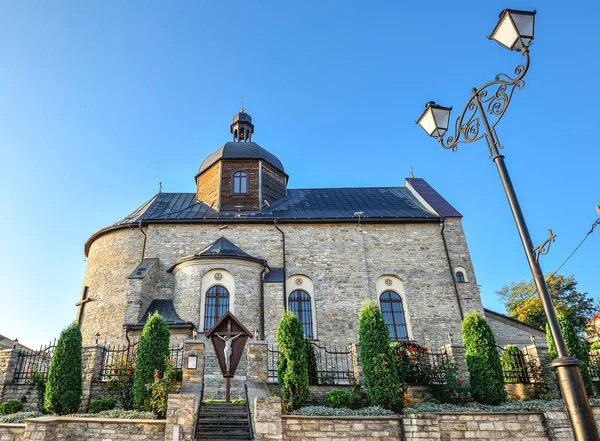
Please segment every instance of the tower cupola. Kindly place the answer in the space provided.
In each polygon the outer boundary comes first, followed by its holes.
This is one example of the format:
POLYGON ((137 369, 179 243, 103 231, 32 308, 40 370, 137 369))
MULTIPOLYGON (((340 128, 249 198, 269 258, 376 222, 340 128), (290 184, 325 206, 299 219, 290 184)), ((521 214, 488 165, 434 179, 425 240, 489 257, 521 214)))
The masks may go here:
POLYGON ((251 116, 245 112, 243 107, 240 112, 233 117, 233 122, 230 127, 230 131, 233 135, 233 142, 251 142, 252 135, 254 132, 254 127, 251 116))

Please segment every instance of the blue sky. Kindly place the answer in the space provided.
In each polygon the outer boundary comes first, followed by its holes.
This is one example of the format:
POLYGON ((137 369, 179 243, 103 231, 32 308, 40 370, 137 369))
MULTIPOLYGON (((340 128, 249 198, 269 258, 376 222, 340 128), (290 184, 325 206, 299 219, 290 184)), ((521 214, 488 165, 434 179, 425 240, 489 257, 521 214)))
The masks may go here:
MULTIPOLYGON (((34 346, 51 339, 74 318, 85 266, 83 244, 93 232, 120 219, 156 193, 161 180, 165 191, 194 191, 194 175, 203 159, 231 138, 228 129, 232 115, 239 110, 241 94, 256 126, 255 140, 283 160, 292 187, 367 186, 401 186, 411 166, 464 214, 464 225, 485 306, 503 310, 494 292, 507 283, 531 278, 496 170, 484 142, 462 146, 457 154, 443 149, 414 123, 429 99, 461 110, 473 87, 489 81, 499 72, 510 72, 524 59, 487 39, 502 8, 538 9, 532 64, 525 89, 517 93, 497 131, 535 243, 542 243, 551 227, 558 236, 550 254, 541 260, 545 273, 555 270, 581 240, 597 217, 594 207, 600 203, 600 156, 596 132, 600 38, 596 28, 600 4, 589 0, 569 9, 560 1, 369 2, 338 1, 260 2, 181 1, 29 2, 1 1, 0 5, 0 333, 34 346)), ((564 274, 575 274, 581 290, 600 296, 597 276, 600 235, 597 231, 564 267, 564 274)))

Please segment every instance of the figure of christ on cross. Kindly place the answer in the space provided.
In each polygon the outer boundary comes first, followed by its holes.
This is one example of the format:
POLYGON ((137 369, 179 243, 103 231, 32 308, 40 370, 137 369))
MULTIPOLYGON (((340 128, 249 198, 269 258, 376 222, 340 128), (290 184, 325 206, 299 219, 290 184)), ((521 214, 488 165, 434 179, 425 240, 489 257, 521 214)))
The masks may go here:
POLYGON ((219 338, 225 342, 224 353, 226 365, 226 374, 230 374, 230 359, 232 352, 232 341, 242 335, 244 333, 239 333, 232 337, 228 335, 224 335, 214 334, 219 338))
POLYGON ((85 303, 86 303, 93 300, 89 298, 88 297, 88 288, 89 287, 85 286, 81 296, 81 300, 74 305, 78 307, 77 317, 76 315, 76 321, 79 326, 81 326, 84 315, 84 311, 85 303))

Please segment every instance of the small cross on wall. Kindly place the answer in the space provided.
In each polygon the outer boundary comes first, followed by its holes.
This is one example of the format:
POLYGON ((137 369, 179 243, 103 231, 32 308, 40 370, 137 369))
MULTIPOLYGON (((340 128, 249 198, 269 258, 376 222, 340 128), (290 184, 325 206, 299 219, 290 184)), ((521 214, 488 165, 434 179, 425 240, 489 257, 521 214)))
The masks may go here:
POLYGON ((76 321, 79 326, 81 326, 84 313, 84 308, 86 303, 93 300, 90 298, 88 298, 88 288, 89 287, 85 286, 83 292, 82 290, 81 300, 74 305, 78 307, 77 317, 76 315, 76 321))

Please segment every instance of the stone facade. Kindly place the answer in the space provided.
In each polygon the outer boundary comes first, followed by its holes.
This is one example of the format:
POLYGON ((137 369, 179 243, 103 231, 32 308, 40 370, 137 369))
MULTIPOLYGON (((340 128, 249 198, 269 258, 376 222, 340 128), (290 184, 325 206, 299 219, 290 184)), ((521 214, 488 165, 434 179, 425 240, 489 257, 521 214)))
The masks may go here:
POLYGON ((531 337, 533 335, 537 344, 542 346, 547 347, 545 332, 536 328, 532 327, 511 319, 503 315, 489 310, 485 310, 485 316, 492 329, 498 345, 503 347, 508 344, 518 345, 519 346, 532 344, 531 337))
MULTIPOLYGON (((422 223, 390 225, 346 225, 324 224, 280 225, 286 236, 286 276, 301 275, 308 277, 314 285, 315 330, 319 340, 338 345, 348 345, 355 342, 358 330, 358 317, 362 303, 367 300, 377 300, 376 280, 382 276, 391 275, 402 281, 406 298, 405 311, 411 323, 411 338, 426 346, 437 349, 447 342, 447 334, 451 332, 460 340, 460 315, 439 225, 422 223)), ((266 260, 271 267, 283 267, 281 234, 271 225, 231 225, 223 231, 215 225, 150 225, 147 230, 146 257, 159 258, 150 275, 153 279, 146 289, 155 299, 171 298, 182 319, 194 323, 201 329, 200 311, 205 290, 201 283, 203 274, 214 269, 224 269, 234 276, 236 289, 230 308, 251 331, 258 329, 262 266, 256 263, 231 260, 194 260, 178 265, 171 274, 166 271, 180 259, 206 247, 222 235, 249 254, 266 260)), ((98 331, 105 337, 123 341, 121 323, 137 321, 143 313, 142 303, 150 303, 148 294, 138 307, 127 311, 137 311, 138 318, 125 313, 125 303, 135 301, 132 297, 140 292, 127 277, 140 261, 143 236, 139 230, 112 231, 92 243, 84 282, 93 301, 87 304, 83 323, 84 339, 89 342, 98 331)), ((274 340, 278 322, 284 309, 282 282, 264 284, 265 308, 265 332, 267 340, 274 340)), ((472 284, 460 291, 463 310, 470 308, 482 311, 476 284, 472 284)), ((453 232, 447 227, 446 237, 462 236, 454 242, 464 242, 464 235, 458 223, 453 232)), ((456 257, 464 268, 473 268, 467 254, 456 257)))

